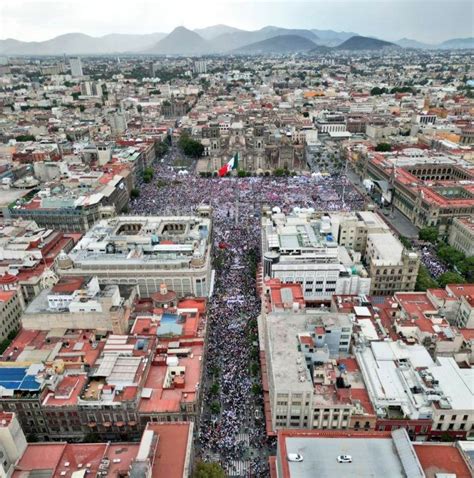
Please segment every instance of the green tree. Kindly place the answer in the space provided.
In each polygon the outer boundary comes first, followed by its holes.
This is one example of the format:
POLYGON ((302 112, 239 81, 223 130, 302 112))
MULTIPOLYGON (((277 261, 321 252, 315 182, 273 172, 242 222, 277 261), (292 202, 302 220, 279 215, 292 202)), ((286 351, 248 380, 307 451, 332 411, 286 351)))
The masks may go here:
POLYGON ((260 395, 262 392, 262 386, 259 384, 253 384, 252 387, 252 391, 254 395, 260 395))
POLYGON ((195 467, 195 469, 193 474, 193 478, 225 478, 226 476, 225 472, 222 468, 218 463, 214 463, 198 462, 195 467))
POLYGON ((431 288, 438 288, 439 286, 436 280, 432 278, 428 271, 424 265, 420 265, 417 277, 415 288, 416 291, 425 291, 431 288))
POLYGON ((214 382, 210 388, 210 394, 213 396, 217 396, 217 395, 219 391, 219 384, 216 382, 214 382))
POLYGON ((455 272, 449 271, 439 276, 438 280, 440 287, 444 288, 447 284, 461 284, 466 282, 464 278, 459 274, 455 272))
POLYGON ((403 246, 407 249, 411 250, 413 247, 413 246, 410 240, 404 236, 400 236, 399 239, 403 246))
POLYGON ((378 143, 375 148, 375 151, 380 152, 390 152, 391 150, 391 145, 388 143, 378 143))
POLYGON ((137 188, 133 188, 131 191, 130 196, 133 198, 138 198, 140 195, 140 190, 137 188))
POLYGON ((219 414, 220 410, 220 405, 218 401, 215 401, 211 403, 210 408, 211 413, 216 415, 219 414))
POLYGON ((198 141, 191 139, 187 133, 183 133, 180 137, 178 141, 178 145, 186 156, 192 157, 196 158, 201 157, 204 151, 204 146, 198 141))
POLYGON ((34 135, 30 135, 29 134, 25 135, 20 135, 14 138, 18 142, 20 142, 35 141, 36 139, 34 135))
POLYGON ((371 89, 370 94, 373 96, 381 95, 386 93, 389 91, 385 88, 375 87, 371 89))
POLYGON ((242 178, 247 176, 247 172, 244 170, 239 170, 237 174, 239 175, 237 176, 242 178))
POLYGON ((456 266, 466 279, 468 283, 474 283, 474 256, 469 256, 471 257, 467 257, 456 266))
POLYGON ((273 173, 275 175, 273 176, 281 177, 285 175, 285 170, 282 168, 276 168, 273 173))
POLYGON ((425 227, 420 230, 418 236, 420 240, 428 241, 434 244, 437 241, 439 232, 437 227, 425 227))
POLYGON ((259 372, 259 367, 257 363, 255 362, 253 362, 251 366, 251 372, 252 376, 257 376, 259 372))
POLYGON ((463 261, 465 257, 464 254, 453 247, 445 243, 440 243, 437 249, 437 253, 440 258, 446 262, 451 265, 455 265, 463 261))

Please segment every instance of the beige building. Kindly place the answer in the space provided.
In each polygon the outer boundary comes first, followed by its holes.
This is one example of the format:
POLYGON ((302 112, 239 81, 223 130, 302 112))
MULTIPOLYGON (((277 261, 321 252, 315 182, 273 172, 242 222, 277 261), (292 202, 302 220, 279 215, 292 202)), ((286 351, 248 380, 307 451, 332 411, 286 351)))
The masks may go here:
POLYGON ((15 290, 9 290, 7 291, 0 291, 0 340, 3 340, 7 338, 9 334, 18 330, 20 323, 20 318, 22 313, 22 309, 19 292, 15 290))
POLYGON ((415 288, 416 280, 420 263, 420 259, 417 253, 406 250, 398 239, 390 233, 383 233, 381 234, 369 234, 367 241, 367 247, 365 257, 369 265, 369 274, 372 279, 371 290, 371 295, 391 295, 397 291, 413 291, 415 288))
POLYGON ((466 255, 468 257, 474 255, 474 218, 470 217, 460 217, 454 219, 450 228, 448 240, 449 244, 466 255))
POLYGON ((414 252, 406 250, 400 241, 393 234, 387 225, 378 214, 367 211, 346 213, 331 213, 332 232, 338 243, 357 253, 361 254, 367 265, 371 282, 371 295, 391 295, 398 291, 410 291, 414 290, 420 262, 419 256, 414 252))
MULTIPOLYGON (((347 356, 351 339, 352 323, 349 315, 311 309, 297 310, 291 308, 288 310, 274 311, 263 317, 265 359, 268 373, 268 388, 272 425, 273 430, 285 428, 322 429, 344 429, 353 428, 356 422, 367 428, 373 427, 373 415, 370 410, 366 410, 358 399, 365 389, 363 378, 359 371, 353 370, 349 373, 342 364, 347 356)), ((282 297, 290 292, 284 285, 281 290, 282 297)))

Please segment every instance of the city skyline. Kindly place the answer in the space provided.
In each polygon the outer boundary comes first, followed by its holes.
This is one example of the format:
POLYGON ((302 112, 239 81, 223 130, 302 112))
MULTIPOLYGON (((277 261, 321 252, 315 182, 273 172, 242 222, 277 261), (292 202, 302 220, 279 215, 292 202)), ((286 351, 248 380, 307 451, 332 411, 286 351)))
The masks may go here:
POLYGON ((44 41, 65 33, 78 32, 94 36, 101 36, 113 33, 127 33, 131 34, 161 32, 168 33, 178 26, 194 29, 223 24, 246 30, 256 30, 268 25, 287 28, 320 29, 355 32, 361 35, 370 36, 392 41, 407 38, 434 44, 453 38, 472 37, 473 4, 468 1, 439 1, 417 0, 413 1, 399 0, 366 1, 362 0, 310 1, 261 1, 251 2, 219 1, 205 1, 198 4, 185 0, 174 2, 174 9, 167 9, 163 2, 138 1, 131 12, 123 0, 114 2, 106 1, 98 3, 86 0, 78 4, 69 0, 47 1, 22 0, 18 1, 4 0, 0 7, 2 39, 13 38, 23 41, 44 41), (38 22, 38 18, 45 18, 46 14, 53 18, 53 22, 38 22))

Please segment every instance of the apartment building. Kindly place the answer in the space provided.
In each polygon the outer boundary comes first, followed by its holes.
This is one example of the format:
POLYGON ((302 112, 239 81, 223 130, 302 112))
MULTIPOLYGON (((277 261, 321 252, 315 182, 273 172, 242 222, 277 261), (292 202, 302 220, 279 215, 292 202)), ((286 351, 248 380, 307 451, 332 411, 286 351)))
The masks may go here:
POLYGON ((202 216, 207 214, 203 210, 201 216, 173 216, 168 217, 122 216, 107 220, 100 221, 89 231, 69 254, 70 262, 59 269, 61 275, 76 276, 93 275, 98 277, 100 284, 137 285, 141 296, 148 297, 159 291, 162 283, 177 293, 179 297, 194 295, 198 297, 208 296, 210 290, 211 274, 210 252, 211 246, 211 219, 202 216))
POLYGON ((10 290, 8 291, 0 291, 0 341, 6 339, 11 334, 17 331, 20 326, 20 318, 22 314, 22 304, 20 298, 20 292, 16 290, 10 290))

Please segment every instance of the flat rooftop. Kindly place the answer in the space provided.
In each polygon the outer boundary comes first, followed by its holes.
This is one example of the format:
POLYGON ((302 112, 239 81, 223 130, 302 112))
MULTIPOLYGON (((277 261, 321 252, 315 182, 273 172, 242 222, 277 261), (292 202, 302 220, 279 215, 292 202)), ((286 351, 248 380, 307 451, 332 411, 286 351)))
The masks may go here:
MULTIPOLYGON (((405 476, 402 464, 395 449, 391 438, 372 438, 368 439, 339 437, 340 438, 310 437, 286 437, 286 453, 300 453, 304 458, 303 462, 289 462, 289 478, 314 478, 317 469, 317 475, 325 478, 360 477, 388 477, 393 478, 405 476), (344 464, 338 463, 336 458, 340 455, 351 455, 353 462, 344 464)), ((282 456, 282 460, 287 458, 282 456)))
POLYGON ((377 255, 372 260, 378 265, 384 265, 384 263, 395 264, 400 261, 403 250, 403 246, 399 240, 394 235, 389 232, 385 233, 373 233, 369 234, 368 239, 373 245, 377 255))

